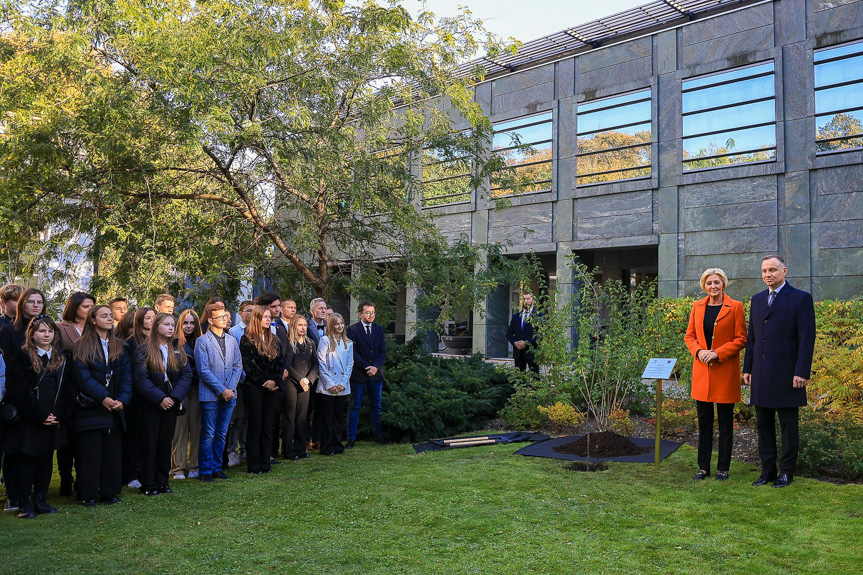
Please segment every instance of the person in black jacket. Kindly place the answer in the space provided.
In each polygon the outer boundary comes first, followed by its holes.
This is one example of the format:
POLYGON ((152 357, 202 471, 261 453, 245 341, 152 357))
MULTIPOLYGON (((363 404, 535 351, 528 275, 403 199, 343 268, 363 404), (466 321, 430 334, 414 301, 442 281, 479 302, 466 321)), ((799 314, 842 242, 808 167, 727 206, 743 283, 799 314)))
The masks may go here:
MULTIPOLYGON (((15 318, 12 323, 0 327, 0 351, 8 362, 21 349, 25 341, 27 327, 33 318, 42 314, 45 307, 45 298, 42 292, 34 288, 30 288, 21 292, 15 304, 15 318)), ((18 511, 17 498, 14 482, 16 455, 9 453, 3 456, 2 470, 7 498, 5 511, 18 511)))
POLYGON ((133 381, 137 407, 140 483, 140 492, 148 496, 171 492, 168 482, 171 465, 171 449, 178 409, 189 391, 192 377, 191 370, 185 351, 173 338, 176 322, 172 314, 160 313, 155 316, 150 334, 142 345, 135 351, 133 365, 133 381))
POLYGON ((17 458, 13 479, 18 497, 18 518, 33 518, 38 514, 55 513, 56 509, 47 504, 46 495, 52 475, 54 451, 66 443, 66 436, 60 424, 66 423, 71 413, 74 400, 74 385, 71 377, 72 367, 67 353, 59 348, 59 334, 53 321, 45 315, 33 319, 27 326, 25 344, 8 363, 8 401, 17 408, 20 419, 8 429, 3 442, 3 450, 17 458))
POLYGON ((185 400, 186 411, 182 414, 178 413, 176 420, 172 451, 172 467, 171 471, 173 479, 198 479, 198 453, 201 427, 200 418, 200 407, 198 398, 199 388, 199 378, 195 363, 194 350, 195 342, 202 334, 199 317, 194 310, 188 309, 181 312, 178 319, 177 342, 184 350, 192 372, 191 384, 185 400))
POLYGON ((253 309, 245 334, 240 338, 240 346, 247 393, 248 425, 246 440, 246 447, 248 472, 253 474, 268 473, 271 467, 271 451, 273 443, 274 422, 282 399, 282 389, 280 385, 284 368, 283 355, 279 341, 270 329, 271 313, 267 307, 257 306, 253 309))
POLYGON ((121 436, 126 424, 124 411, 132 396, 132 380, 129 360, 120 341, 114 337, 112 315, 109 307, 97 304, 91 312, 81 337, 74 345, 73 354, 76 381, 78 392, 75 418, 78 499, 87 507, 95 506, 98 494, 106 504, 114 504, 120 501, 118 496, 122 487, 122 449, 121 436))
POLYGON ((534 299, 532 294, 524 293, 522 299, 522 309, 512 316, 506 335, 507 339, 513 347, 513 355, 515 367, 521 371, 529 369, 534 372, 539 372, 539 367, 534 358, 534 349, 537 343, 534 327, 534 322, 538 320, 539 316, 534 308, 534 299))
POLYGON ((312 340, 307 337, 307 321, 302 315, 296 315, 291 319, 287 350, 285 356, 285 363, 288 373, 286 389, 287 397, 287 444, 284 448, 287 452, 288 459, 296 460, 310 457, 307 451, 308 439, 309 441, 307 419, 311 385, 318 377, 319 371, 316 346, 312 340))
MULTIPOLYGON (((125 419, 126 425, 122 435, 122 449, 123 453, 122 470, 122 483, 133 489, 139 489, 141 485, 139 478, 140 472, 138 458, 140 449, 138 442, 137 406, 133 387, 133 395, 125 411, 125 419)), ((149 336, 156 313, 152 308, 143 307, 136 310, 133 316, 132 335, 121 341, 125 353, 129 359, 130 369, 134 359, 134 354, 138 347, 144 344, 145 340, 149 336)))

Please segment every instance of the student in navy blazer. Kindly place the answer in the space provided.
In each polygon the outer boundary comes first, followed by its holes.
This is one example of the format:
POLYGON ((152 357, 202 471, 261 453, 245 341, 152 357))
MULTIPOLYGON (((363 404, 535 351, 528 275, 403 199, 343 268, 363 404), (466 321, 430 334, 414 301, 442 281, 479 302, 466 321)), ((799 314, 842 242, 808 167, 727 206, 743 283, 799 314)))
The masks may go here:
POLYGON ((356 439, 359 415, 364 395, 368 391, 371 410, 371 418, 376 442, 385 443, 380 418, 382 414, 382 391, 384 378, 383 367, 386 354, 385 339, 382 327, 375 323, 375 304, 370 301, 364 301, 359 305, 360 321, 350 326, 347 331, 348 338, 354 342, 354 363, 350 380, 352 389, 350 398, 347 428, 347 448, 353 448, 356 439))
POLYGON ((199 448, 199 480, 208 483, 216 479, 228 479, 222 470, 223 456, 228 428, 236 401, 236 389, 242 373, 242 362, 238 341, 225 332, 229 315, 222 301, 216 301, 205 306, 202 321, 208 323, 210 329, 195 341, 195 362, 199 375, 199 399, 201 414, 201 430, 199 448))
POLYGON ((175 320, 171 313, 158 313, 154 319, 151 331, 145 342, 135 352, 132 364, 133 384, 138 405, 137 418, 141 492, 148 496, 171 492, 168 483, 171 466, 171 450, 178 411, 191 386, 192 372, 184 350, 173 338, 175 331, 175 320))
POLYGON ((751 386, 751 402, 756 408, 759 449, 762 465, 761 475, 752 485, 763 485, 773 480, 773 487, 784 487, 792 483, 799 449, 798 410, 807 403, 805 386, 811 374, 816 329, 813 299, 809 293, 794 288, 784 280, 788 270, 784 261, 778 254, 764 257, 762 264, 762 278, 769 289, 754 295, 751 301, 750 317, 743 371, 744 383, 751 386), (775 419, 778 414, 782 437, 782 448, 778 477, 776 470, 777 449, 775 431, 775 419))
POLYGON ((526 292, 523 296, 522 310, 513 315, 506 335, 507 339, 513 347, 513 356, 516 368, 524 372, 529 367, 531 371, 538 372, 539 368, 534 358, 533 350, 537 342, 532 323, 538 317, 534 307, 533 295, 526 292))

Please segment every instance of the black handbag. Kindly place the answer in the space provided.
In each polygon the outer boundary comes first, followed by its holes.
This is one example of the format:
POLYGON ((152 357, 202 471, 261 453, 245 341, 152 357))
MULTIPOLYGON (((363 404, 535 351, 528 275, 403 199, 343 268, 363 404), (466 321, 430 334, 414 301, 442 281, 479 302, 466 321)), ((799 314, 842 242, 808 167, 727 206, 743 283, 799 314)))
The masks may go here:
POLYGON ((4 402, 0 402, 0 425, 5 426, 20 420, 17 408, 14 404, 3 401, 4 402))

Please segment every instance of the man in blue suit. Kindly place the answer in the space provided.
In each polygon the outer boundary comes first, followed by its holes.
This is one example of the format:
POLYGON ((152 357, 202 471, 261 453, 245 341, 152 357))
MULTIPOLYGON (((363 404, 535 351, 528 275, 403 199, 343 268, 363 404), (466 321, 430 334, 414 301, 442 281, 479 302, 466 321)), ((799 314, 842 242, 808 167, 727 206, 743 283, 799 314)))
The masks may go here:
POLYGON ((383 365, 386 354, 384 333, 382 327, 375 323, 375 304, 370 301, 364 301, 359 305, 360 321, 347 328, 347 337, 353 342, 354 364, 350 379, 351 389, 347 427, 347 448, 354 448, 357 432, 359 415, 364 395, 368 391, 371 410, 371 419, 374 430, 374 442, 387 443, 383 435, 380 419, 382 412, 383 365))
POLYGON ((534 305, 533 294, 525 293, 522 298, 522 309, 512 316, 506 336, 513 347, 513 356, 516 368, 524 372, 529 366, 530 370, 539 373, 539 368, 534 358, 533 350, 537 342, 532 323, 538 319, 534 305))
POLYGON ((792 483, 799 449, 799 408, 807 403, 805 386, 810 375, 814 349, 816 327, 813 299, 809 293, 796 289, 784 280, 788 271, 784 261, 779 255, 770 255, 762 259, 762 278, 768 289, 757 294, 751 300, 750 318, 743 371, 744 384, 751 385, 751 403, 756 409, 759 452, 762 464, 761 476, 752 484, 759 487, 773 480, 773 487, 785 487, 792 483), (782 437, 782 451, 779 463, 779 476, 776 471, 777 455, 775 420, 778 415, 782 437))

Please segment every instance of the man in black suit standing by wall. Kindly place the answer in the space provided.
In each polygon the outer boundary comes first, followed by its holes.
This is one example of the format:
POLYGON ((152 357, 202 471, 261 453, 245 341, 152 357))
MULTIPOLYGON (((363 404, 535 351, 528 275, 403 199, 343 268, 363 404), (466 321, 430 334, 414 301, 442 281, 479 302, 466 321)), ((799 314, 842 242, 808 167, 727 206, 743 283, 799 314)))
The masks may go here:
POLYGON ((524 372, 529 367, 531 371, 539 373, 539 367, 535 361, 532 348, 537 344, 532 322, 536 321, 537 317, 532 294, 524 293, 522 297, 522 311, 513 314, 506 336, 513 347, 513 355, 516 368, 524 372))
POLYGON ((368 392, 371 410, 371 421, 374 428, 374 442, 387 443, 383 435, 380 419, 382 412, 383 364, 386 356, 385 339, 382 327, 375 323, 375 306, 373 302, 365 301, 359 305, 360 321, 350 326, 347 331, 347 337, 353 342, 354 364, 350 379, 351 389, 347 427, 347 448, 354 447, 357 434, 359 415, 364 395, 368 392))
POLYGON ((815 339, 815 317, 813 299, 809 293, 794 288, 784 280, 788 271, 784 261, 778 254, 763 257, 761 271, 763 280, 768 289, 757 294, 751 300, 750 317, 743 372, 744 383, 751 386, 751 402, 756 408, 759 453, 762 464, 761 476, 752 484, 758 486, 773 481, 773 487, 785 487, 792 483, 799 449, 799 408, 807 403, 805 386, 810 375, 815 339), (776 470, 777 449, 775 424, 776 414, 779 419, 782 438, 782 447, 778 477, 776 470))

